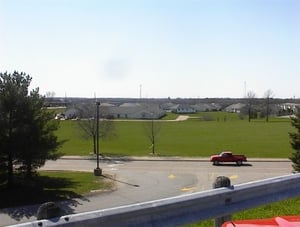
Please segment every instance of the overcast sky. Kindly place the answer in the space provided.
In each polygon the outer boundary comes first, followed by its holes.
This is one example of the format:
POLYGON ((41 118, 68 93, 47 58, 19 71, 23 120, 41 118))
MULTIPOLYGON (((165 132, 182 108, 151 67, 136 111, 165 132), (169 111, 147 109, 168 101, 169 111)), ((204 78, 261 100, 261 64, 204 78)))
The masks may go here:
POLYGON ((57 97, 100 97, 109 97, 154 98, 170 98, 244 97, 246 91, 254 91, 257 97, 263 97, 268 88, 272 90, 276 98, 300 98, 300 0, 138 0, 0 0, 0 72, 24 71, 33 78, 32 88, 39 87, 40 93, 55 92, 57 97))

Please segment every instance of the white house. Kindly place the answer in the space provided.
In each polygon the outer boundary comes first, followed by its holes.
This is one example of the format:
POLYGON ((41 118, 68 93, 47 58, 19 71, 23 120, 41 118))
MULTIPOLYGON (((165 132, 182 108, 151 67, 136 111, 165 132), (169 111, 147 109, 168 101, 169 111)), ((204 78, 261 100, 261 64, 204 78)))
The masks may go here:
POLYGON ((172 113, 173 112, 180 114, 194 113, 196 112, 195 108, 194 108, 191 106, 187 104, 177 104, 179 105, 175 105, 172 109, 172 113))

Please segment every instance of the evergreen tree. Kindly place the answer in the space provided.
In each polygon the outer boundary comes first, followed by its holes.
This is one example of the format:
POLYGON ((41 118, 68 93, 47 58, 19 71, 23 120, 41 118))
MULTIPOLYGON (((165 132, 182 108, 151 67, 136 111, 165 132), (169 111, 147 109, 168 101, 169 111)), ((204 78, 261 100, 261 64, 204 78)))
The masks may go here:
POLYGON ((21 135, 28 135, 25 137, 21 136, 20 140, 20 144, 22 144, 22 151, 21 149, 17 156, 17 161, 21 166, 21 170, 25 170, 27 178, 30 178, 32 173, 38 168, 44 165, 46 160, 50 159, 55 160, 62 155, 56 151, 62 142, 58 142, 57 137, 53 134, 58 128, 59 121, 53 120, 53 114, 43 109, 44 102, 44 98, 39 95, 39 89, 34 89, 36 90, 31 91, 24 104, 21 135))
POLYGON ((293 163, 293 167, 295 171, 300 172, 300 112, 298 109, 298 114, 294 117, 291 118, 292 124, 296 129, 297 131, 289 134, 291 141, 291 145, 294 150, 294 151, 290 159, 293 163))
POLYGON ((32 78, 24 73, 19 73, 15 71, 13 74, 5 73, 0 73, 0 138, 1 144, 0 157, 1 165, 6 167, 7 181, 8 186, 12 186, 14 182, 14 164, 18 164, 19 167, 26 170, 27 176, 31 176, 32 171, 44 164, 47 159, 54 159, 58 157, 57 149, 60 144, 53 133, 58 128, 58 123, 53 120, 49 113, 42 109, 44 100, 39 94, 38 89, 32 90, 29 95, 28 89, 32 78))
POLYGON ((22 73, 14 72, 12 75, 7 73, 0 73, 0 127, 1 155, 2 159, 1 160, 5 166, 7 171, 7 182, 8 186, 12 185, 14 181, 13 174, 13 163, 16 158, 18 149, 22 148, 18 141, 18 136, 20 128, 21 122, 20 116, 21 116, 20 110, 22 110, 22 105, 26 96, 28 92, 28 87, 31 81, 31 77, 22 73))

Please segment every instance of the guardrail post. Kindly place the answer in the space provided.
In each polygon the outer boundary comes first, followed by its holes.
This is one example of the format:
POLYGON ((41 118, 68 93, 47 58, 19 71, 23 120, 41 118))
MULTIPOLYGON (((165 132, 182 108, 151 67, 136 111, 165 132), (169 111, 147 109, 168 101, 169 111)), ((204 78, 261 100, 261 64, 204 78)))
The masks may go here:
MULTIPOLYGON (((231 184, 230 179, 228 177, 222 176, 218 176, 213 184, 213 188, 215 189, 217 188, 228 187, 232 187, 231 184)), ((227 216, 218 217, 214 219, 214 226, 217 227, 221 227, 224 222, 232 220, 231 219, 231 215, 227 215, 227 216)))

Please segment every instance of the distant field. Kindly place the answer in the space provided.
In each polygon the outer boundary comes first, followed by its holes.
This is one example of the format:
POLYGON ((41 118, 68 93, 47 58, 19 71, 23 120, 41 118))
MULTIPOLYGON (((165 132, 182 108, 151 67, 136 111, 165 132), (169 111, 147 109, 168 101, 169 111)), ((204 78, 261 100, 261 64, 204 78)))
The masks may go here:
MULTIPOLYGON (((264 120, 254 120, 249 123, 247 120, 241 120, 237 114, 232 114, 221 112, 215 112, 213 113, 204 113, 191 115, 189 120, 180 122, 168 121, 161 122, 161 129, 156 144, 156 153, 161 156, 196 156, 207 157, 213 153, 217 153, 222 150, 231 150, 236 153, 243 153, 250 157, 270 157, 285 158, 289 157, 292 151, 290 146, 288 133, 294 130, 288 118, 284 119, 275 118, 266 123, 264 120)), ((100 140, 100 153, 107 155, 136 156, 148 156, 151 152, 150 143, 147 138, 144 129, 144 122, 132 121, 116 121, 115 125, 117 137, 109 140, 100 140)), ((68 155, 89 155, 92 151, 92 141, 84 139, 77 125, 76 121, 62 121, 61 126, 57 134, 59 138, 68 140, 60 150, 68 155)), ((176 115, 171 115, 165 119, 175 119, 176 115)))

